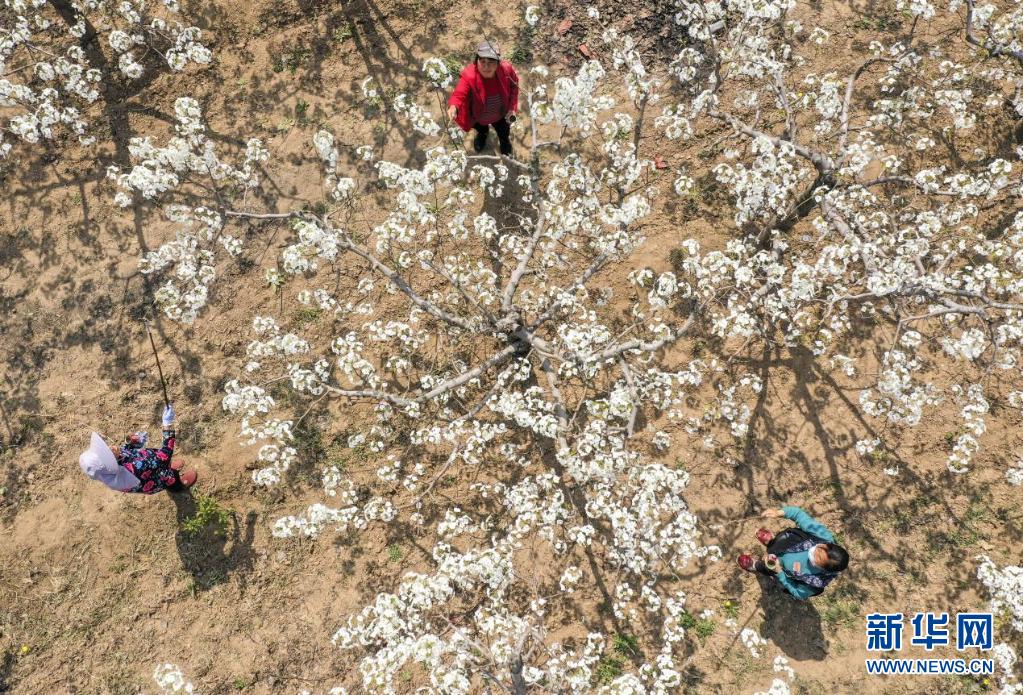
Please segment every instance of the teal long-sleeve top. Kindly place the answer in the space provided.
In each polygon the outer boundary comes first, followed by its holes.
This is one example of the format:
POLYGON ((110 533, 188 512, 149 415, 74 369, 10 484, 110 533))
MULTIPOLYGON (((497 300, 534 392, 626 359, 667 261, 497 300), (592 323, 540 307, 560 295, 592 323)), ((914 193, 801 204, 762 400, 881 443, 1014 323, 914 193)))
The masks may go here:
MULTIPOLYGON (((778 581, 785 590, 797 599, 805 600, 814 595, 814 588, 790 578, 790 574, 799 573, 822 574, 824 570, 813 565, 810 561, 810 550, 796 553, 788 553, 777 556, 783 569, 775 575, 778 581)), ((793 506, 784 506, 783 510, 785 518, 795 522, 798 527, 804 531, 820 538, 827 542, 834 542, 834 536, 824 525, 814 519, 801 508, 793 506)))

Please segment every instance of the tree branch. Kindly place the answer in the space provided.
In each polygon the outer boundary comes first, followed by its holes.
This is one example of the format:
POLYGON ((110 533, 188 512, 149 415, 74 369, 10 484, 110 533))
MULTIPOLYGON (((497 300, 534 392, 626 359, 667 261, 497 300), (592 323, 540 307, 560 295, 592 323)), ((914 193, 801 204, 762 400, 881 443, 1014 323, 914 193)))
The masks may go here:
POLYGON ((475 367, 459 375, 440 384, 421 396, 416 400, 425 401, 433 399, 451 390, 459 387, 494 367, 504 363, 522 350, 521 344, 511 344, 475 367))
MULTIPOLYGON (((608 255, 604 253, 600 253, 594 260, 586 270, 567 288, 566 292, 572 292, 581 287, 585 286, 585 284, 594 274, 600 270, 608 259, 608 255)), ((534 331, 540 326, 552 317, 553 313, 558 307, 556 300, 538 317, 532 322, 528 328, 530 332, 534 331)))
POLYGON ((845 145, 849 132, 849 115, 855 82, 866 69, 873 64, 879 62, 895 63, 895 59, 880 57, 875 57, 863 62, 848 80, 840 120, 840 137, 837 148, 840 164, 845 158, 845 145))
POLYGON ((725 121, 735 130, 754 138, 766 138, 777 146, 782 143, 786 143, 793 147, 796 154, 810 161, 822 176, 832 176, 836 167, 835 162, 829 157, 815 150, 810 149, 793 141, 763 132, 750 127, 731 114, 715 110, 711 110, 708 115, 719 120, 725 121))
POLYGON ((567 438, 570 427, 568 413, 561 390, 557 372, 550 363, 549 359, 545 358, 541 361, 540 368, 545 374, 552 395, 555 401, 554 410, 558 425, 556 435, 556 439, 559 449, 563 451, 569 449, 567 438))
POLYGON ((330 222, 308 212, 298 211, 283 213, 252 213, 243 211, 225 210, 224 215, 232 217, 261 220, 304 219, 332 232, 338 233, 341 238, 338 247, 350 251, 368 261, 374 270, 387 279, 411 299, 413 303, 426 312, 450 325, 471 333, 477 329, 466 321, 445 311, 431 302, 418 295, 412 287, 392 269, 377 258, 374 254, 351 239, 349 235, 334 228, 330 222))
POLYGON ((511 311, 513 297, 518 285, 526 273, 527 268, 535 253, 544 232, 545 213, 541 204, 534 232, 526 249, 518 264, 509 279, 502 294, 502 302, 501 307, 503 312, 507 313, 511 311))
POLYGON ((352 390, 342 389, 322 382, 318 383, 336 396, 352 398, 365 398, 386 401, 403 408, 427 402, 463 385, 494 367, 504 363, 523 349, 521 343, 516 343, 506 347, 472 369, 466 371, 439 384, 429 391, 413 398, 407 398, 376 389, 362 389, 352 390))
POLYGON ((412 287, 393 270, 378 259, 366 249, 352 240, 347 235, 343 235, 343 241, 339 245, 349 250, 368 261, 375 270, 389 280, 412 300, 421 309, 450 325, 460 328, 469 333, 477 331, 474 327, 459 317, 454 316, 419 296, 412 287))
POLYGON ((1023 51, 1009 49, 996 42, 990 37, 990 32, 986 41, 981 41, 973 35, 973 22, 974 0, 966 0, 967 11, 966 22, 966 38, 967 42, 975 46, 986 49, 993 56, 1007 56, 1016 59, 1023 67, 1023 51))
POLYGON ((634 433, 638 410, 639 399, 635 389, 635 385, 631 370, 623 357, 619 356, 619 364, 628 386, 632 403, 632 407, 627 427, 627 435, 631 438, 634 433))
POLYGON ((694 324, 696 315, 698 310, 694 308, 687 320, 679 329, 669 329, 668 334, 661 338, 650 341, 644 341, 640 339, 635 339, 606 349, 595 356, 595 360, 608 360, 615 359, 627 352, 633 351, 646 352, 654 352, 682 337, 694 324))

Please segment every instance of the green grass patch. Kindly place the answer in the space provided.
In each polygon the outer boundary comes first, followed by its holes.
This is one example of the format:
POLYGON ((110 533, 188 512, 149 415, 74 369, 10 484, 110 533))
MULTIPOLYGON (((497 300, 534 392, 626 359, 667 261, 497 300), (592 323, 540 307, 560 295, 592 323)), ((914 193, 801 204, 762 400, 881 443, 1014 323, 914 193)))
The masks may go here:
POLYGON ((637 638, 633 635, 625 633, 616 633, 612 638, 612 649, 621 656, 630 658, 639 654, 640 652, 637 638))
POLYGON ((716 626, 713 620, 709 618, 697 618, 688 612, 684 612, 680 618, 679 623, 685 630, 690 631, 696 634, 702 642, 714 632, 716 626))
POLYGON ((847 599, 831 599, 825 604, 820 612, 822 622, 832 627, 852 627, 860 620, 861 608, 859 603, 855 601, 847 599))
POLYGON ((974 498, 970 503, 966 511, 956 526, 950 531, 941 534, 942 539, 949 548, 962 550, 975 546, 984 536, 980 526, 991 521, 992 514, 988 505, 974 498))
POLYGON ((308 324, 314 322, 321 317, 323 312, 320 308, 311 306, 304 306, 297 310, 294 315, 295 321, 301 324, 308 324))
POLYGON ((353 30, 351 24, 344 22, 332 31, 332 40, 337 43, 341 43, 353 37, 353 30))
POLYGON ((598 663, 596 669, 595 673, 598 683, 606 686, 623 673, 624 660, 611 654, 605 654, 598 663))
POLYGON ((596 668, 595 675, 599 684, 605 685, 610 683, 624 672, 624 667, 629 659, 641 655, 638 640, 635 636, 627 633, 615 633, 611 640, 611 649, 603 654, 596 668))
POLYGON ((181 529, 187 536, 196 536, 210 527, 216 535, 225 536, 233 514, 232 510, 222 507, 213 496, 198 494, 196 498, 196 511, 192 516, 182 520, 181 529))
POLYGON ((272 65, 272 70, 276 73, 281 73, 286 69, 293 75, 305 62, 312 54, 312 50, 304 47, 300 47, 283 52, 276 57, 272 65))

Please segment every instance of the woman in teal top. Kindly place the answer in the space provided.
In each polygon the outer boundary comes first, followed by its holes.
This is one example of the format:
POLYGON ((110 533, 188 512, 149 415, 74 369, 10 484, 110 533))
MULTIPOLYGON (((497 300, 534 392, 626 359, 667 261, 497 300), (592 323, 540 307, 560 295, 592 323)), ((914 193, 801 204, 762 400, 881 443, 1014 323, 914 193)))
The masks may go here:
POLYGON ((786 518, 795 522, 798 527, 784 530, 776 535, 764 528, 757 531, 757 539, 767 547, 768 555, 762 560, 755 561, 750 554, 740 554, 738 561, 739 567, 748 572, 756 572, 774 577, 785 590, 797 599, 804 600, 817 595, 848 566, 849 559, 848 552, 834 541, 834 536, 825 526, 811 517, 799 507, 787 506, 780 509, 767 510, 761 516, 768 518, 786 518))

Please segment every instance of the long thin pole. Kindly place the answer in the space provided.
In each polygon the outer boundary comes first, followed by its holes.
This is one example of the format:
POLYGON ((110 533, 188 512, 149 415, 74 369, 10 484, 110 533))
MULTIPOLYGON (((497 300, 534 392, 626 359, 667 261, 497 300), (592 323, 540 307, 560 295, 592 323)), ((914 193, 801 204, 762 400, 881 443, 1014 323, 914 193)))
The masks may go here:
POLYGON ((148 321, 144 321, 156 362, 163 392, 165 402, 165 406, 169 406, 169 400, 165 380, 162 371, 155 342, 148 321))

